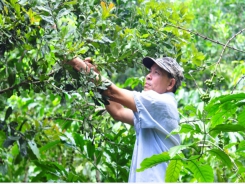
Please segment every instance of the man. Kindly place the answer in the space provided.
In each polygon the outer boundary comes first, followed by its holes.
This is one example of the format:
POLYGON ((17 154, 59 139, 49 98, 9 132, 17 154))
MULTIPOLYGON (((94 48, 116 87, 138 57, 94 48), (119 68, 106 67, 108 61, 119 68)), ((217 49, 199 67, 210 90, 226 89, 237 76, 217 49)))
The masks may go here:
MULTIPOLYGON (((177 103, 174 97, 175 92, 181 84, 183 77, 183 70, 177 62, 173 58, 167 57, 156 59, 145 57, 143 63, 150 71, 146 78, 144 89, 142 93, 119 88, 113 82, 102 94, 109 97, 110 105, 105 106, 107 110, 114 119, 133 125, 136 132, 136 138, 130 171, 129 182, 164 182, 167 163, 162 163, 141 172, 136 172, 136 168, 140 168, 140 164, 145 158, 150 157, 155 154, 159 154, 168 150, 172 147, 180 144, 180 139, 178 135, 173 135, 169 136, 169 133, 174 129, 178 127, 179 117, 177 107, 177 103)), ((85 62, 78 58, 75 58, 68 63, 79 71, 82 69, 88 73, 90 71, 91 63, 88 67, 85 62)), ((96 73, 98 81, 99 79, 98 74, 96 73)), ((108 79, 102 78, 103 81, 108 79)))

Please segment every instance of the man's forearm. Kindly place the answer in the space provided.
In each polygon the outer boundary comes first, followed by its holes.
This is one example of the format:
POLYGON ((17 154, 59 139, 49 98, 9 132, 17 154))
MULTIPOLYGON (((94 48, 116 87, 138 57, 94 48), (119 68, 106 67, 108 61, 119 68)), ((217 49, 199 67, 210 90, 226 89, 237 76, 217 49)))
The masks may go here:
POLYGON ((110 103, 110 105, 105 105, 106 109, 108 112, 112 117, 114 119, 118 121, 123 121, 121 122, 127 123, 131 125, 135 125, 133 123, 133 114, 132 110, 124 108, 121 104, 117 103, 118 102, 109 101, 110 103))

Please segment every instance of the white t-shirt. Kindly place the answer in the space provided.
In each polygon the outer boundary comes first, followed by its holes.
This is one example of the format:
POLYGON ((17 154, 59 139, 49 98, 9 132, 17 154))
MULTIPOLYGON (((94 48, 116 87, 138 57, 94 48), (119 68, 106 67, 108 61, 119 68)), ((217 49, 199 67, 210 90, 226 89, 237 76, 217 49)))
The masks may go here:
POLYGON ((174 146, 179 145, 180 141, 179 135, 171 135, 170 137, 166 138, 172 130, 178 127, 179 120, 179 116, 177 107, 177 103, 172 92, 161 94, 151 90, 149 91, 144 91, 141 93, 134 91, 133 93, 136 106, 138 112, 134 112, 134 125, 136 133, 136 138, 130 171, 129 182, 165 182, 165 174, 168 163, 165 162, 157 165, 151 168, 147 169, 142 172, 136 172, 136 169, 140 168, 140 164, 145 158, 150 157, 155 154, 159 154, 163 152, 167 151, 174 146))

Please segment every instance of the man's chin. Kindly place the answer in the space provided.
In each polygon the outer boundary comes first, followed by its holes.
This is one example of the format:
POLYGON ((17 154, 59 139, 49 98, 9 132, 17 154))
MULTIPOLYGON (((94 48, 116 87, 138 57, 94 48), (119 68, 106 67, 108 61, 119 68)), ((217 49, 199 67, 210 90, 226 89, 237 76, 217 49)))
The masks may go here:
POLYGON ((144 88, 143 92, 144 91, 148 91, 152 89, 147 88, 144 88))

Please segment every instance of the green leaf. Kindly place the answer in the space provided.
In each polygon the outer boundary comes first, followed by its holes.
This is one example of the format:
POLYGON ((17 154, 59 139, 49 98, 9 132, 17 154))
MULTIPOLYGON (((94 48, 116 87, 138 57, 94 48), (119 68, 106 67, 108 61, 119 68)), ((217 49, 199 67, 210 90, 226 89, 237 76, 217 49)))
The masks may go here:
POLYGON ((187 110, 193 113, 193 115, 196 115, 197 109, 198 108, 193 105, 188 105, 186 106, 185 106, 184 110, 187 110))
POLYGON ((85 46, 81 48, 80 48, 77 53, 80 54, 85 54, 89 49, 89 47, 85 46))
POLYGON ((239 144, 240 143, 234 142, 236 143, 230 143, 224 146, 225 149, 227 149, 239 144))
POLYGON ((79 147, 81 152, 84 150, 84 142, 83 138, 80 134, 76 133, 74 133, 74 137, 76 145, 77 146, 79 147))
POLYGON ((59 141, 61 140, 55 140, 57 141, 52 141, 43 146, 39 149, 40 153, 44 152, 52 148, 61 142, 59 141))
POLYGON ((47 16, 41 15, 41 18, 52 25, 56 24, 54 22, 54 20, 52 16, 47 16))
POLYGON ((6 111, 4 121, 6 121, 12 113, 13 112, 12 107, 8 107, 8 109, 6 111))
POLYGON ((196 161, 192 160, 193 161, 188 161, 188 165, 187 166, 194 175, 194 176, 198 181, 199 182, 212 182, 214 181, 214 177, 213 170, 210 165, 206 165, 200 164, 196 161))
POLYGON ((36 8, 42 11, 44 11, 48 13, 50 15, 52 15, 52 10, 51 12, 50 8, 43 6, 37 6, 36 8))
POLYGON ((213 150, 208 150, 209 153, 214 156, 220 160, 226 165, 230 168, 232 167, 232 163, 230 157, 224 152, 218 149, 211 149, 213 150))
POLYGON ((150 168, 159 164, 163 162, 166 162, 170 160, 170 157, 168 152, 163 152, 163 153, 151 156, 152 157, 146 158, 142 161, 140 165, 141 167, 137 169, 137 172, 140 172, 145 170, 146 169, 150 168))
POLYGON ((56 18, 57 19, 58 19, 70 13, 70 10, 65 8, 64 8, 60 10, 56 18))
POLYGON ((15 84, 16 77, 15 73, 13 73, 11 72, 8 77, 8 82, 10 87, 11 86, 15 84))
MULTIPOLYGON (((239 102, 245 99, 245 93, 237 93, 239 94, 234 94, 222 95, 218 97, 212 99, 208 105, 205 108, 208 114, 208 117, 211 117, 211 127, 213 127, 224 122, 230 117, 236 113, 238 105, 239 107, 240 105, 240 103, 239 102)), ((243 117, 243 112, 241 116, 243 117)))
POLYGON ((181 160, 171 160, 167 168, 165 178, 165 182, 177 182, 177 180, 178 180, 181 169, 181 168, 183 164, 181 160))
POLYGON ((240 167, 238 171, 239 174, 242 174, 243 173, 244 175, 245 171, 245 167, 240 167))
POLYGON ((237 121, 238 119, 238 124, 240 124, 244 126, 245 126, 245 108, 238 114, 237 121))
POLYGON ((195 132, 198 133, 202 132, 202 131, 198 122, 196 122, 195 124, 194 122, 195 128, 195 132))
POLYGON ((62 4, 67 5, 73 5, 77 4, 77 0, 72 0, 74 1, 65 2, 62 4))
POLYGON ((221 103, 223 103, 229 101, 240 101, 245 99, 245 93, 237 93, 239 94, 235 94, 223 95, 219 97, 218 96, 218 101, 219 99, 221 103))
POLYGON ((180 125, 180 129, 179 133, 186 133, 193 132, 194 131, 194 127, 192 125, 188 124, 182 124, 180 125))
POLYGON ((186 145, 181 145, 175 146, 169 149, 169 154, 170 158, 173 158, 176 154, 180 153, 178 152, 189 147, 194 144, 188 144, 186 145))
POLYGON ((232 103, 243 100, 245 99, 245 93, 237 93, 239 94, 234 94, 222 95, 218 97, 212 99, 208 105, 205 109, 209 111, 210 111, 210 107, 211 109, 213 105, 216 104, 220 105, 225 103, 226 102, 234 102, 232 103))
POLYGON ((95 145, 92 143, 94 142, 88 141, 86 145, 87 147, 87 153, 89 158, 93 160, 94 159, 95 145))
POLYGON ((212 129, 211 130, 211 131, 216 130, 220 131, 221 132, 232 132, 245 131, 245 127, 240 125, 234 124, 220 124, 216 126, 212 129))
POLYGON ((36 156, 39 160, 40 158, 40 156, 39 149, 38 149, 36 144, 34 140, 30 140, 29 139, 28 144, 32 151, 36 156))
POLYGON ((34 162, 37 167, 41 168, 42 171, 44 171, 44 173, 41 173, 45 175, 50 174, 54 176, 63 177, 67 175, 67 172, 64 167, 56 162, 45 161, 41 161, 37 160, 39 161, 34 161, 34 162))
POLYGON ((245 149, 245 141, 244 140, 239 143, 237 151, 244 151, 245 149))

